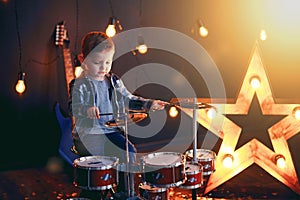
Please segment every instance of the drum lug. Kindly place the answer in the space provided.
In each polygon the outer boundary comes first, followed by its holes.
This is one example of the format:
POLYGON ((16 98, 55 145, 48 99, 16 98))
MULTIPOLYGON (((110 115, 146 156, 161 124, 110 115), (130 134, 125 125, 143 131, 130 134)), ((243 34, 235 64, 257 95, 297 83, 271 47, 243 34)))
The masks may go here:
POLYGON ((107 181, 111 178, 113 177, 109 174, 106 174, 99 179, 106 181, 107 181))
POLYGON ((157 174, 153 174, 153 178, 157 179, 156 180, 164 178, 164 176, 160 173, 155 173, 157 174))
POLYGON ((188 182, 193 183, 197 181, 197 179, 193 177, 189 179, 188 182))
POLYGON ((210 164, 207 164, 203 166, 204 169, 208 169, 212 167, 211 166, 210 164))

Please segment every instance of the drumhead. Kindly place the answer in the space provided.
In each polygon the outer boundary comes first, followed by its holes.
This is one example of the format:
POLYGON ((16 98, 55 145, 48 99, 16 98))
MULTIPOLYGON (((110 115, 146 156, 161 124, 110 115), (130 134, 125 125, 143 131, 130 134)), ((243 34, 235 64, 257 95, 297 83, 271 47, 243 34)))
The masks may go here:
MULTIPOLYGON (((196 149, 197 160, 198 159, 200 161, 208 161, 215 160, 216 156, 215 152, 211 151, 212 150, 202 149, 196 149)), ((186 156, 191 157, 189 158, 193 158, 193 149, 186 151, 186 156)))
POLYGON ((115 157, 101 156, 84 156, 86 157, 81 157, 74 160, 74 167, 76 167, 86 169, 92 169, 99 170, 109 169, 115 166, 117 166, 119 159, 115 157))
POLYGON ((155 153, 152 153, 142 157, 142 162, 143 162, 148 165, 157 166, 178 166, 182 164, 183 160, 182 161, 182 156, 180 153, 170 152, 159 152, 155 153))

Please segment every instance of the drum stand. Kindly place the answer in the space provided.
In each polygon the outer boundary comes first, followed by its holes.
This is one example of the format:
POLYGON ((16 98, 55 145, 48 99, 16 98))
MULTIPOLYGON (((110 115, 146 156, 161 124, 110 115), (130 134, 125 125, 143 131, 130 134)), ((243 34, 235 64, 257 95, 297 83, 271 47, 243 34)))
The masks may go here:
MULTIPOLYGON (((197 98, 194 98, 194 102, 192 103, 194 103, 193 112, 193 135, 194 139, 193 144, 193 162, 196 163, 198 162, 197 157, 197 151, 196 153, 197 149, 197 107, 196 109, 197 102, 197 98)), ((192 200, 196 200, 197 198, 196 189, 192 189, 192 200)))
POLYGON ((134 177, 132 173, 129 172, 131 172, 130 165, 130 161, 129 156, 130 158, 129 151, 129 146, 128 129, 128 121, 127 116, 128 112, 127 114, 124 108, 123 112, 124 122, 124 132, 125 138, 126 144, 125 142, 126 154, 126 171, 124 174, 126 178, 125 178, 127 185, 127 192, 128 198, 126 199, 138 199, 138 197, 137 196, 133 196, 135 195, 134 188, 134 177))

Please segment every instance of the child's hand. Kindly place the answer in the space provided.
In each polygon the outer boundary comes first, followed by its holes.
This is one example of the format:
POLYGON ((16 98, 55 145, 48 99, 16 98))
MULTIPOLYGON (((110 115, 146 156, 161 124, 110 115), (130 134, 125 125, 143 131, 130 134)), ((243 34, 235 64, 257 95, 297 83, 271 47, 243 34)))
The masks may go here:
POLYGON ((154 100, 151 107, 151 110, 161 110, 165 108, 165 106, 169 103, 159 100, 154 100))
POLYGON ((87 113, 88 118, 95 119, 95 118, 99 119, 100 118, 100 114, 99 109, 95 106, 93 107, 88 108, 87 113))

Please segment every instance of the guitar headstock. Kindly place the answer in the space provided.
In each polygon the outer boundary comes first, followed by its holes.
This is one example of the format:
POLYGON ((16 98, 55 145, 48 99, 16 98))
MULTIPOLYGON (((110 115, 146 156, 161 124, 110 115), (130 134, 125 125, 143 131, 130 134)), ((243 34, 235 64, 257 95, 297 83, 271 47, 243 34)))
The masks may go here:
POLYGON ((63 46, 65 43, 65 42, 69 43, 69 39, 68 34, 66 29, 66 25, 64 21, 61 22, 56 25, 55 34, 55 45, 59 46, 63 46))

